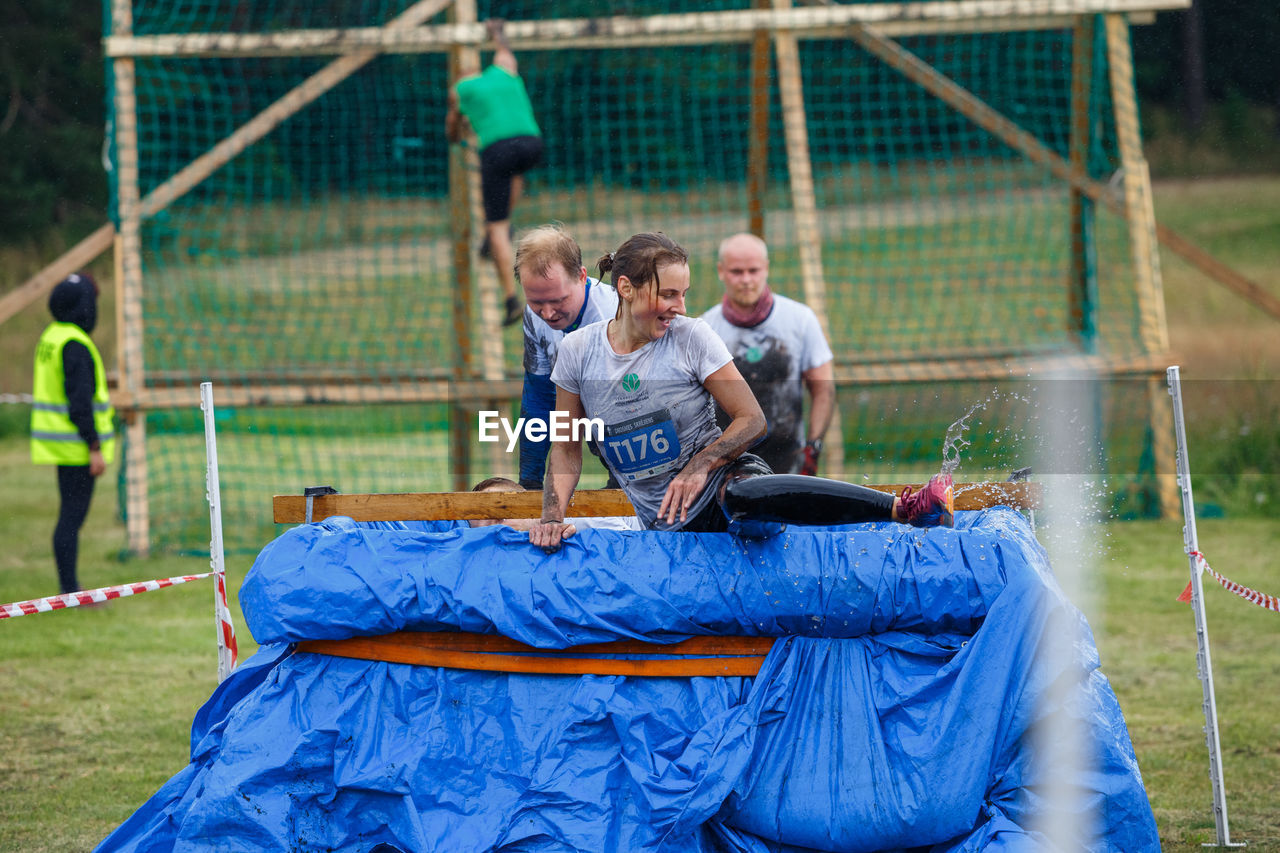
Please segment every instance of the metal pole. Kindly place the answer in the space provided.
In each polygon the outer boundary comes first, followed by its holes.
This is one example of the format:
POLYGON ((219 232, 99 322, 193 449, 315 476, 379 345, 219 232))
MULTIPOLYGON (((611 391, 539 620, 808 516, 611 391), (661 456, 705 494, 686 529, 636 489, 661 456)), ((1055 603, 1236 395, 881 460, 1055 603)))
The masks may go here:
POLYGON ((1184 520, 1184 548, 1189 558, 1192 594, 1192 607, 1194 612, 1198 649, 1197 654, 1198 674, 1202 684, 1206 742, 1209 752, 1214 814, 1217 834, 1217 844, 1204 846, 1245 846, 1230 843, 1227 809, 1210 651, 1202 593, 1201 572, 1197 555, 1199 551, 1186 440, 1180 381, 1180 367, 1175 365, 1168 368, 1166 374, 1173 409, 1177 454, 1177 481, 1181 491, 1184 520))
POLYGON ((214 407, 211 382, 203 382, 200 386, 201 407, 204 417, 207 465, 206 476, 206 497, 209 505, 211 530, 210 555, 210 564, 214 574, 214 600, 215 632, 217 640, 218 679, 221 683, 230 675, 233 663, 231 650, 224 640, 223 625, 224 619, 229 622, 230 614, 223 612, 226 592, 225 561, 223 540, 214 407))

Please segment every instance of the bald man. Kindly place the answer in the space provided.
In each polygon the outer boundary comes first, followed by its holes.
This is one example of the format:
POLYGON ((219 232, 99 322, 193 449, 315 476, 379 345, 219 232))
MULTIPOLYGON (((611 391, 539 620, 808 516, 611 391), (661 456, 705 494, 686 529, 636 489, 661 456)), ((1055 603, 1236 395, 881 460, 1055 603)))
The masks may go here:
POLYGON ((740 232, 724 240, 719 247, 717 271, 725 290, 721 303, 701 316, 723 339, 764 411, 769 429, 764 440, 751 451, 766 460, 775 473, 816 474, 822 449, 822 439, 831 421, 834 408, 833 355, 814 312, 804 304, 772 292, 768 283, 769 261, 766 243, 754 235, 740 232), (809 416, 806 424, 803 408, 805 390, 810 396, 809 416))

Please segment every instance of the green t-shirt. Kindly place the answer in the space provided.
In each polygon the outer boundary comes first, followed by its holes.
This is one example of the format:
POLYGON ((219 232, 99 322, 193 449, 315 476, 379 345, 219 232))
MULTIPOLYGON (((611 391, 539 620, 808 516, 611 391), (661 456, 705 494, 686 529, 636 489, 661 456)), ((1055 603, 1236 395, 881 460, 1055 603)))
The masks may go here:
POLYGON ((524 83, 521 78, 496 65, 490 65, 479 75, 460 80, 456 85, 460 111, 468 118, 477 135, 480 151, 496 141, 519 136, 541 136, 524 83))

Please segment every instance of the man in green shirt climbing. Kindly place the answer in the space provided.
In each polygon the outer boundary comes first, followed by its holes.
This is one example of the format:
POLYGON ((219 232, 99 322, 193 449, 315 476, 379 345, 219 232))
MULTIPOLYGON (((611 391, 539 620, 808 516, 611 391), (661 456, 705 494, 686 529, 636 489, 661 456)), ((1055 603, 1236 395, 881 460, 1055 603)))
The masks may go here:
POLYGON ((481 254, 489 257, 495 266, 505 297, 503 325, 510 325, 522 318, 522 306, 516 294, 510 218, 512 208, 522 195, 524 182, 523 174, 538 164, 542 158, 543 142, 524 83, 518 74, 517 62, 505 37, 502 19, 491 19, 485 23, 496 46, 492 64, 481 73, 460 80, 450 92, 445 131, 449 142, 460 142, 465 132, 465 122, 469 122, 478 137, 486 232, 481 254))

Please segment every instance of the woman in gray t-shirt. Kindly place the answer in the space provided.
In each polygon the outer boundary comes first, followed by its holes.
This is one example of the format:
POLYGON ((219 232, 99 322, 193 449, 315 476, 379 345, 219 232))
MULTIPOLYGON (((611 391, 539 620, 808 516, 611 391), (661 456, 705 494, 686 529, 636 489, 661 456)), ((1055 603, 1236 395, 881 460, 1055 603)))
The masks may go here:
MULTIPOLYGON (((620 300, 615 319, 590 325, 564 337, 551 378, 557 389, 556 409, 572 419, 597 418, 603 422, 602 456, 626 493, 645 527, 659 529, 707 529, 703 524, 689 525, 703 513, 723 518, 716 499, 727 468, 766 432, 764 415, 720 338, 702 321, 684 316, 690 278, 687 253, 663 234, 634 235, 615 252, 601 259, 601 274, 610 272, 620 300), (724 432, 715 423, 716 403, 731 417, 724 432)), ((581 442, 553 441, 545 484, 542 522, 530 534, 535 545, 558 546, 565 526, 563 519, 581 472, 581 442)))
MULTIPOLYGON (((610 272, 619 300, 616 318, 582 328, 563 338, 551 378, 557 389, 556 410, 573 423, 597 418, 603 426, 600 452, 647 529, 721 531, 729 527, 726 513, 766 521, 829 524, 891 519, 917 524, 951 523, 951 476, 941 474, 916 494, 905 489, 901 498, 853 484, 796 475, 773 475, 761 459, 745 452, 767 431, 764 415, 723 342, 703 321, 683 316, 690 279, 687 253, 661 232, 635 235, 599 262, 601 276, 610 272), (715 404, 731 418, 723 433, 716 423, 715 404)), ((583 467, 580 434, 567 441, 552 438, 540 522, 529 531, 531 543, 552 551, 571 530, 564 517, 583 467)))

